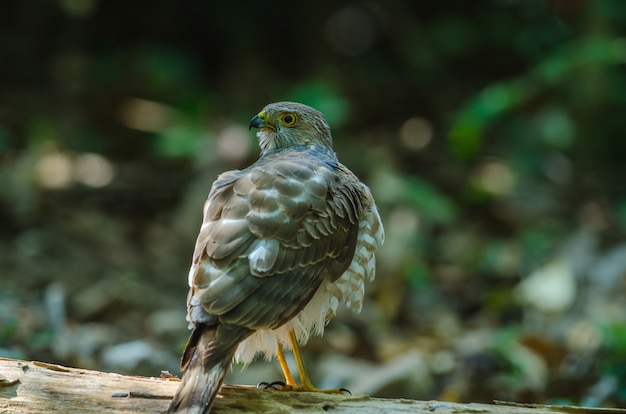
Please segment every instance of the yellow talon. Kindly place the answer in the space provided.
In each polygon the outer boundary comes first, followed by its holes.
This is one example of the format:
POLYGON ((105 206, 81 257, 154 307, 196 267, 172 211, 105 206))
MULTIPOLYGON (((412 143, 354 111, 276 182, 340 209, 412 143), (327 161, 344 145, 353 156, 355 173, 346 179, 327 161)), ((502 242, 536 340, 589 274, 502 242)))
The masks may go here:
POLYGON ((296 338, 295 334, 292 330, 289 335, 292 350, 298 370, 300 379, 300 385, 297 385, 287 363, 281 344, 278 344, 277 353, 277 358, 283 371, 286 384, 278 388, 283 391, 302 391, 311 392, 334 393, 339 393, 350 392, 344 388, 337 389, 323 390, 316 388, 312 383, 305 368, 303 359, 296 338))

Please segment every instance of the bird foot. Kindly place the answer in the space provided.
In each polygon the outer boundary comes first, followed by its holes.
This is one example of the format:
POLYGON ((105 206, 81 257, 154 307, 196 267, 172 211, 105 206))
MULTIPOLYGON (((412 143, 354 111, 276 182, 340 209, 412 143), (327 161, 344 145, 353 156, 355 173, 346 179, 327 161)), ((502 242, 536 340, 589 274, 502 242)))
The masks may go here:
POLYGON ((308 392, 314 392, 332 394, 346 394, 353 395, 349 390, 345 388, 330 389, 322 390, 309 385, 295 385, 287 384, 281 381, 275 381, 270 383, 266 382, 262 382, 257 385, 257 388, 264 389, 279 391, 285 391, 308 392))
POLYGON ((264 381, 257 384, 257 388, 260 389, 276 390, 277 391, 283 390, 283 387, 287 387, 287 386, 284 382, 280 381, 276 381, 269 383, 264 381))

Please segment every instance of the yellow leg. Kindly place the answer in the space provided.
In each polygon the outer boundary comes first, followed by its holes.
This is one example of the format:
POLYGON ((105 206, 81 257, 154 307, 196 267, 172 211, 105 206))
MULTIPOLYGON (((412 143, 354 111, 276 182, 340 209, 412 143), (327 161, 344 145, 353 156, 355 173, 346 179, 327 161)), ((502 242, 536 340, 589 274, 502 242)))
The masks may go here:
POLYGON ((292 330, 289 335, 293 353, 297 366, 300 378, 301 385, 300 385, 299 389, 303 391, 319 391, 313 385, 311 381, 305 368, 303 358, 298 346, 297 339, 294 332, 292 330))
MULTIPOLYGON (((304 391, 330 393, 349 393, 349 391, 345 389, 341 389, 321 390, 314 387, 306 371, 301 353, 298 346, 297 339, 293 331, 289 333, 290 341, 293 353, 297 366, 300 378, 300 386, 297 385, 287 363, 284 352, 280 343, 278 343, 277 354, 277 358, 285 376, 286 384, 277 388, 283 391, 304 391)), ((270 388, 277 389, 273 387, 270 384, 270 388)))
POLYGON ((277 343, 277 358, 283 371, 285 378, 287 386, 295 388, 296 384, 292 374, 289 368, 285 357, 284 352, 280 343, 277 343))

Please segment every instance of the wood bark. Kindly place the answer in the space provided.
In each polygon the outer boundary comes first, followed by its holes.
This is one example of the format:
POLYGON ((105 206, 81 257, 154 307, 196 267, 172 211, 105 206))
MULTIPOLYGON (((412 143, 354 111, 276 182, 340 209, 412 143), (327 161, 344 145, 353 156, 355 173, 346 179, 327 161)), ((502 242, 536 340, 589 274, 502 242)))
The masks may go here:
MULTIPOLYGON (((28 361, 0 358, 0 413, 14 414, 49 413, 165 413, 178 384, 177 380, 123 375, 67 367, 36 361, 28 361)), ((465 404, 436 401, 420 401, 405 399, 382 399, 359 395, 343 395, 301 392, 285 392, 262 390, 247 386, 227 386, 223 387, 215 402, 212 413, 345 413, 368 414, 388 413, 445 414, 452 413, 533 414, 558 413, 581 414, 626 413, 623 409, 598 409, 498 402, 494 404, 465 404)))

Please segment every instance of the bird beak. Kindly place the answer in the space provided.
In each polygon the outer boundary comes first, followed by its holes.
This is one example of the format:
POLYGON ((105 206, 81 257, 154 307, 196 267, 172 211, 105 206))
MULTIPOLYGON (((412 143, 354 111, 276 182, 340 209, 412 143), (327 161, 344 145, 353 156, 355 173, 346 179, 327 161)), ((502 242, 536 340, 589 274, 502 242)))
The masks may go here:
POLYGON ((262 128, 266 126, 262 119, 263 115, 265 115, 261 112, 253 117, 250 122, 249 125, 249 129, 253 128, 251 127, 258 128, 262 128))

